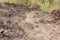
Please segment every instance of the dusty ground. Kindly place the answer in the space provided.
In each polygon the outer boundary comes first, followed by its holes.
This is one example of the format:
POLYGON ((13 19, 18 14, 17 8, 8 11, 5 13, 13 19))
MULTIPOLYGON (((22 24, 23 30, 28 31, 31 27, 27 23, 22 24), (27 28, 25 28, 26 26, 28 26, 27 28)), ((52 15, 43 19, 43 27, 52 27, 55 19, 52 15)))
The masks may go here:
POLYGON ((59 9, 55 10, 54 9, 51 13, 47 14, 44 14, 39 11, 39 8, 34 7, 36 8, 33 7, 32 9, 30 6, 30 8, 26 6, 21 5, 17 5, 9 3, 3 3, 5 4, 0 4, 0 40, 60 40, 60 10, 59 9), (32 10, 32 11, 31 12, 31 10, 32 10), (19 24, 19 25, 18 26, 18 24, 19 24))

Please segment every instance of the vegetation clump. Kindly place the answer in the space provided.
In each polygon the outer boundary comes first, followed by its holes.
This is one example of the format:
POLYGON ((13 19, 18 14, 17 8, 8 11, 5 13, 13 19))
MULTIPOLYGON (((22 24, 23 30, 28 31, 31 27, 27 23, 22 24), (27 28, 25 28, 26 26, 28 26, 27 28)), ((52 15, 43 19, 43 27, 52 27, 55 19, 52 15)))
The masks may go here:
POLYGON ((58 9, 60 8, 60 0, 5 0, 7 1, 3 0, 5 2, 13 3, 18 4, 27 5, 28 6, 33 4, 37 4, 38 5, 41 7, 43 13, 49 13, 53 10, 58 9))

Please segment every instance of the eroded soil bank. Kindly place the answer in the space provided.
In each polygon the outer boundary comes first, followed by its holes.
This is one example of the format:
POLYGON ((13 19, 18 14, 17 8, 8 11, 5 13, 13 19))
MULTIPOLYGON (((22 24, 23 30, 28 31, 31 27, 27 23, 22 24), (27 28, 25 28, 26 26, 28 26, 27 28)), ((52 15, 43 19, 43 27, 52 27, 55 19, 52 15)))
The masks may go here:
POLYGON ((11 3, 1 3, 0 6, 0 40, 60 40, 60 9, 53 10, 52 12, 48 14, 44 14, 40 12, 39 6, 30 7, 22 5, 15 4, 11 3))

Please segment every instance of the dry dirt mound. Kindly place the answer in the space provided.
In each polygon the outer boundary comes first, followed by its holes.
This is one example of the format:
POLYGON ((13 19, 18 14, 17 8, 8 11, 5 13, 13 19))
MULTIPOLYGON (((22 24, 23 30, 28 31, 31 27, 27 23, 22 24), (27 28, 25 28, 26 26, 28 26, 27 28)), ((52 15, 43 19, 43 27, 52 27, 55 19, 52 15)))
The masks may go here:
POLYGON ((40 10, 38 9, 39 7, 36 9, 36 7, 34 8, 33 6, 32 8, 27 6, 20 5, 16 4, 18 5, 11 3, 1 3, 0 6, 0 40, 60 40, 60 15, 59 17, 60 13, 60 12, 59 8, 58 10, 54 10, 49 14, 44 14, 38 11, 40 10), (33 9, 34 9, 34 10, 33 11, 33 9), (32 11, 31 12, 31 10, 32 10, 32 11))

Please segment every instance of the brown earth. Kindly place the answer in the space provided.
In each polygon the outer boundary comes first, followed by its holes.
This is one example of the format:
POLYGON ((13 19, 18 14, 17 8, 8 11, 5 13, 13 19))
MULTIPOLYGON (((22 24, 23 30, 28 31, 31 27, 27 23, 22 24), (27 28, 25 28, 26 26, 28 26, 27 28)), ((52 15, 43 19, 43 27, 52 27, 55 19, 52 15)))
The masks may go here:
POLYGON ((28 7, 28 6, 21 5, 10 3, 1 3, 0 6, 0 40, 60 40, 60 9, 53 10, 52 12, 48 14, 44 14, 39 11, 42 9, 39 9, 39 6, 34 6, 36 5, 32 6, 28 7))

